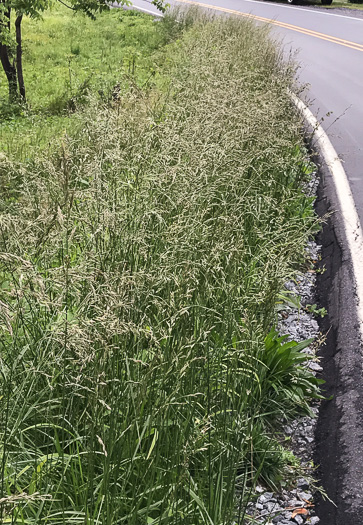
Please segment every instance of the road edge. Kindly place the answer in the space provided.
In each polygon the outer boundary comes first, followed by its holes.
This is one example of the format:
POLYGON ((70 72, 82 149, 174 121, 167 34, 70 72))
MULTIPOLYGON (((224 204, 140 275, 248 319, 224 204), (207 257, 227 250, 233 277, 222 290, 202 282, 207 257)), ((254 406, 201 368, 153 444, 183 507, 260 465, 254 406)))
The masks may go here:
POLYGON ((290 94, 293 103, 302 116, 311 134, 310 148, 318 162, 321 177, 316 208, 319 215, 326 218, 318 240, 322 246, 322 259, 319 264, 320 268, 317 290, 318 302, 328 310, 328 315, 320 323, 321 332, 326 336, 326 341, 320 352, 323 367, 324 393, 329 399, 321 403, 316 433, 315 462, 318 466, 317 472, 319 480, 332 502, 321 497, 317 497, 317 513, 323 525, 355 525, 360 522, 363 511, 363 385, 362 362, 363 306, 363 269, 360 263, 363 259, 363 243, 362 230, 345 170, 327 135, 307 106, 295 94, 290 94))
POLYGON ((297 108, 303 116, 307 124, 314 132, 314 145, 318 148, 320 156, 323 160, 331 176, 333 182, 338 205, 337 213, 341 220, 347 246, 352 266, 355 282, 355 292, 357 300, 357 318, 360 325, 360 332, 361 342, 363 339, 363 266, 360 261, 363 261, 363 236, 362 229, 356 208, 349 182, 341 161, 328 136, 317 119, 303 101, 294 94, 290 93, 291 98, 297 108))

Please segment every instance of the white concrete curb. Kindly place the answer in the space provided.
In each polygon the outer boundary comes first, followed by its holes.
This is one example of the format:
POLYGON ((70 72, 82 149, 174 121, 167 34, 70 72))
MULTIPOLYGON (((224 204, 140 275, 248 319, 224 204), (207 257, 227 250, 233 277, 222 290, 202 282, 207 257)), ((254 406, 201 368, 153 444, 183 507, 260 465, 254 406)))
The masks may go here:
POLYGON ((362 229, 346 173, 336 151, 333 146, 326 133, 316 118, 305 104, 294 94, 290 92, 290 97, 295 105, 302 114, 305 120, 314 131, 314 137, 324 161, 331 175, 334 185, 339 205, 338 212, 342 220, 353 271, 355 282, 355 288, 357 301, 357 315, 359 323, 361 342, 363 341, 363 240, 362 229))

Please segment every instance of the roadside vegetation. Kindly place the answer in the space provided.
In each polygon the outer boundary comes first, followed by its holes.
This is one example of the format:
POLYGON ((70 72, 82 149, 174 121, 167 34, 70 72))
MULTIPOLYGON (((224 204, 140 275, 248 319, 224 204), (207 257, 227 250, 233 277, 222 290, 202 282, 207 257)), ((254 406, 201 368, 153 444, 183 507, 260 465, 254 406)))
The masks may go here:
POLYGON ((327 5, 323 6, 324 8, 329 9, 333 9, 340 8, 358 10, 363 9, 363 0, 344 0, 340 1, 334 0, 332 4, 327 6, 327 5))
MULTIPOLYGON (((363 0, 349 0, 350 4, 354 4, 352 5, 350 5, 343 2, 341 3, 343 7, 347 7, 355 9, 363 9, 363 0)), ((338 5, 340 5, 339 3, 338 5)))
POLYGON ((358 10, 363 9, 363 0, 347 0, 343 1, 333 1, 332 5, 328 6, 323 6, 329 9, 339 8, 352 9, 358 10))
POLYGON ((242 523, 257 480, 272 488, 291 482, 299 471, 298 462, 282 444, 281 421, 309 412, 309 401, 318 395, 319 381, 302 367, 304 344, 289 343, 275 332, 276 308, 285 281, 304 263, 305 243, 317 226, 310 199, 301 191, 308 174, 298 119, 286 94, 294 80, 294 66, 283 62, 279 47, 270 40, 267 30, 245 20, 207 19, 192 10, 176 23, 172 16, 156 23, 144 16, 119 11, 104 15, 84 33, 75 18, 70 40, 65 15, 62 33, 53 35, 49 65, 35 77, 50 50, 35 43, 47 39, 56 11, 46 16, 45 22, 30 22, 27 53, 34 58, 28 70, 30 107, 9 116, 2 130, 0 234, 0 424, 1 446, 0 512, 2 524, 183 525, 242 523))

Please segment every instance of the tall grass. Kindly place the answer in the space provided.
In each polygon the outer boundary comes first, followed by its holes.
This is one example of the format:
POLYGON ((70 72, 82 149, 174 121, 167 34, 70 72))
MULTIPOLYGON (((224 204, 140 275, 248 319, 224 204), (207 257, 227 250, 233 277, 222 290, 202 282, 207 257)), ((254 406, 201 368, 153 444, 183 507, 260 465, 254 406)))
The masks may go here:
POLYGON ((306 240, 315 225, 311 204, 300 189, 304 174, 299 125, 285 92, 293 80, 293 67, 283 64, 279 51, 264 30, 242 20, 200 20, 163 53, 160 65, 171 80, 165 93, 133 87, 113 105, 104 107, 91 102, 83 131, 72 139, 64 136, 62 150, 50 157, 19 164, 1 158, 1 335, 0 358, 2 390, 0 401, 1 462, 0 505, 3 523, 42 524, 214 525, 232 523, 239 505, 239 522, 246 518, 244 509, 257 478, 274 487, 287 473, 287 457, 278 441, 281 420, 308 411, 308 399, 317 394, 318 382, 300 367, 302 346, 284 342, 274 331, 276 295, 302 259, 306 240))

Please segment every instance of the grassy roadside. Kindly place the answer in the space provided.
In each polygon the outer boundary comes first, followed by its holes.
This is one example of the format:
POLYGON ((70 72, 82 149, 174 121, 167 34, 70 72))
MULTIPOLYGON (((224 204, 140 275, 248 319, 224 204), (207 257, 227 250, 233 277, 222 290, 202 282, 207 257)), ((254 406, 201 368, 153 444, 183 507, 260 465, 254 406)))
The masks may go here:
POLYGON ((363 8, 363 3, 353 3, 349 2, 346 0, 341 1, 337 1, 333 0, 333 1, 332 5, 328 6, 323 6, 323 7, 328 9, 341 8, 355 10, 362 10, 363 8))
POLYGON ((330 9, 339 8, 339 7, 344 8, 350 9, 355 10, 353 9, 361 10, 363 9, 363 5, 362 3, 358 4, 359 3, 340 2, 332 2, 334 3, 330 6, 324 6, 330 9))
POLYGON ((347 0, 343 0, 339 1, 333 0, 333 4, 330 6, 324 6, 329 8, 329 9, 342 7, 345 8, 352 9, 356 9, 360 10, 363 9, 363 4, 361 1, 357 2, 350 2, 347 0))
POLYGON ((186 31, 180 23, 175 36, 171 20, 156 24, 161 35, 174 35, 174 40, 152 57, 161 81, 140 84, 137 75, 129 75, 120 96, 103 101, 94 91, 78 115, 83 126, 60 139, 60 147, 49 154, 44 150, 28 160, 0 159, 1 197, 0 242, 1 300, 0 322, 2 467, 0 505, 3 523, 168 525, 231 524, 238 506, 240 523, 256 479, 272 487, 288 481, 297 463, 281 444, 281 420, 308 411, 309 400, 317 394, 318 381, 301 367, 301 346, 279 339, 274 331, 276 305, 283 283, 303 261, 306 240, 317 225, 309 200, 300 187, 307 176, 299 124, 285 91, 293 83, 294 67, 283 63, 278 48, 271 43, 265 30, 243 20, 207 20, 192 14, 195 24, 186 31))
POLYGON ((96 23, 81 13, 74 14, 68 9, 59 5, 44 14, 43 20, 24 19, 24 73, 27 90, 28 105, 22 107, 9 105, 7 97, 7 83, 3 74, 0 85, 0 149, 16 159, 25 159, 41 149, 49 147, 49 143, 63 134, 65 130, 69 133, 83 125, 82 108, 89 94, 93 93, 100 101, 107 102, 114 90, 121 91, 129 86, 129 77, 140 86, 151 80, 155 81, 156 74, 151 56, 159 47, 165 44, 165 34, 157 28, 151 17, 135 11, 113 10, 98 16, 96 23))

